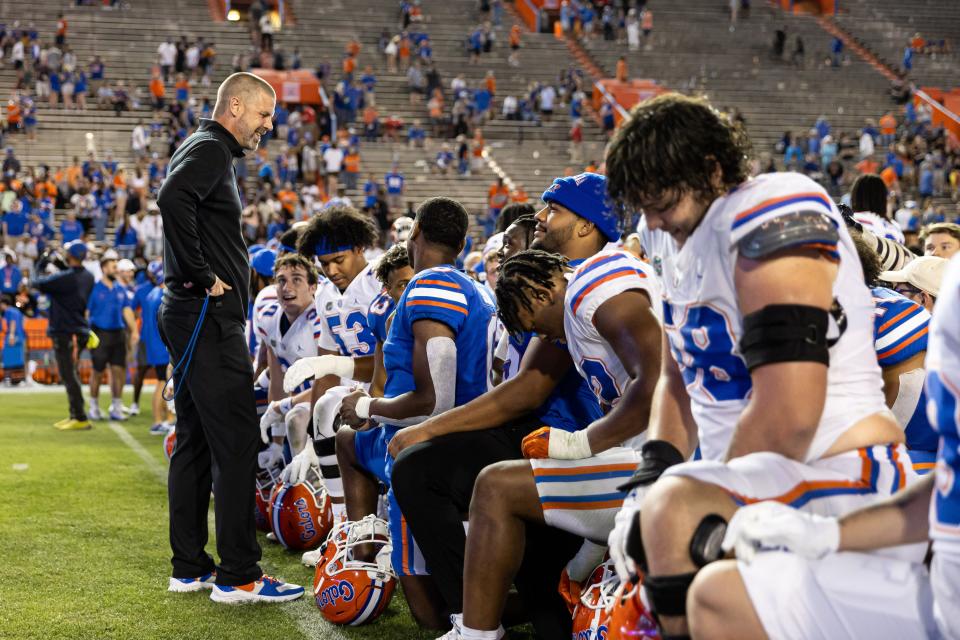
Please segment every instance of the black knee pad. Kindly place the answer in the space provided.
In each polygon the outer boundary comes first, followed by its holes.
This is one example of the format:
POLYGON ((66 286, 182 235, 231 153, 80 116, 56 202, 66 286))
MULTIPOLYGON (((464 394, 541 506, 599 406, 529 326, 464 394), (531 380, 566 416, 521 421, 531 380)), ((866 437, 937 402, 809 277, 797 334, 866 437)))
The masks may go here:
POLYGON ((645 576, 643 587, 651 606, 651 612, 656 616, 686 616, 686 602, 687 594, 697 572, 688 573, 666 576, 645 576))
POLYGON ((641 526, 639 516, 634 518, 627 532, 627 536, 625 542, 625 550, 644 574, 648 571, 646 560, 645 552, 643 547, 641 526))
POLYGON ((722 517, 716 514, 706 515, 692 534, 689 549, 691 559, 698 569, 722 558, 724 554, 722 547, 722 543, 727 527, 727 521, 722 517))

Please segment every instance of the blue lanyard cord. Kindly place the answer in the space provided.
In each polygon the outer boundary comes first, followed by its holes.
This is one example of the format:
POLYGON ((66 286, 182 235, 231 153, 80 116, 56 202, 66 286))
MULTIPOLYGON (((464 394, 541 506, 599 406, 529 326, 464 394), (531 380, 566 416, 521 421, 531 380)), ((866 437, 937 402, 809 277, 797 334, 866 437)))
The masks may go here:
POLYGON ((174 400, 186 380, 197 340, 200 333, 210 299, 209 294, 204 300, 200 313, 192 334, 188 342, 181 358, 174 368, 169 379, 166 380, 162 391, 162 398, 167 401, 174 400), (179 384, 175 384, 173 396, 168 398, 167 389, 177 372, 181 370, 181 367, 183 367, 179 384))

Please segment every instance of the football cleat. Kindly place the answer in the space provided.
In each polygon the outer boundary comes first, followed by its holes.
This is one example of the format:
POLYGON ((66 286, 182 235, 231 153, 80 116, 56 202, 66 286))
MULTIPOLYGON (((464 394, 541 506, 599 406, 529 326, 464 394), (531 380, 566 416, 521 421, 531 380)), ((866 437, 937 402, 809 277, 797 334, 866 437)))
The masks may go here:
POLYGON ((572 639, 577 640, 601 640, 608 637, 609 629, 609 609, 614 601, 614 595, 620 586, 620 581, 618 577, 612 560, 608 560, 596 567, 584 584, 579 601, 573 611, 572 639))
POLYGON ((230 604, 240 604, 256 602, 284 602, 294 600, 302 596, 304 592, 304 587, 297 585, 283 582, 264 574, 260 579, 243 585, 233 586, 224 586, 214 584, 209 598, 216 602, 230 604))
POLYGON ((101 410, 99 406, 94 403, 90 403, 89 409, 87 413, 90 420, 103 420, 104 418, 101 410))
POLYGON ((126 420, 126 416, 124 415, 122 411, 112 408, 108 412, 109 421, 122 421, 126 420))
POLYGON ((387 523, 372 514, 359 521, 342 523, 333 529, 322 546, 322 551, 315 570, 314 589, 314 600, 325 619, 334 624, 356 626, 372 621, 384 611, 390 602, 397 583, 397 577, 391 566, 390 556, 392 551, 387 523))
POLYGON ((610 618, 608 624, 609 632, 607 636, 608 640, 660 640, 660 633, 652 615, 642 599, 642 584, 633 584, 625 581, 614 594, 614 601, 609 609, 610 618))
POLYGON ((285 548, 293 550, 305 550, 313 548, 324 540, 333 525, 332 509, 330 501, 317 470, 309 469, 307 480, 301 483, 291 484, 281 482, 276 484, 271 492, 269 504, 269 519, 272 533, 285 548))
POLYGON ((165 458, 169 462, 173 454, 176 444, 176 433, 175 429, 170 429, 163 439, 163 447, 165 458))
POLYGON ((207 589, 212 589, 216 576, 215 572, 211 572, 199 577, 191 578, 178 578, 170 577, 168 591, 181 593, 190 592, 195 592, 207 589))
POLYGON ((271 493, 279 478, 279 471, 275 468, 269 469, 259 469, 256 475, 255 500, 255 510, 254 512, 256 528, 260 531, 271 533, 270 516, 270 503, 271 493))
POLYGON ((121 410, 123 413, 129 416, 136 416, 140 414, 140 411, 138 403, 133 403, 128 407, 122 407, 121 410))

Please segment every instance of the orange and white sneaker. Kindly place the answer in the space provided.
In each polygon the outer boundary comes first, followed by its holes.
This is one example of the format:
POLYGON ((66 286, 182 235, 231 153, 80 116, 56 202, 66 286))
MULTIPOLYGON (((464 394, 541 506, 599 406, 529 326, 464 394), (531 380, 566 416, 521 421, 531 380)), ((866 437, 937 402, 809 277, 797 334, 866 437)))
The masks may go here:
POLYGON ((226 586, 215 584, 211 592, 210 599, 216 602, 231 604, 240 604, 256 602, 284 602, 294 600, 304 595, 304 588, 298 585, 286 583, 264 574, 260 579, 243 585, 231 586, 226 586))

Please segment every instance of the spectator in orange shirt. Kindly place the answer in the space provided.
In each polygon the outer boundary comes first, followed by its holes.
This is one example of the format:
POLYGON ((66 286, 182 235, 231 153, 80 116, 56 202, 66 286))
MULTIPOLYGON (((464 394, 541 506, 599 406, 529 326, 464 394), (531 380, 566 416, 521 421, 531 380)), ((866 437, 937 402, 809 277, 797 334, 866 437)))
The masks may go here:
POLYGON ((529 197, 522 184, 517 183, 514 190, 511 195, 511 203, 523 204, 529 202, 529 197))
POLYGON ((855 167, 859 173, 863 175, 870 174, 876 174, 879 169, 879 163, 868 156, 856 164, 855 167))
POLYGON ((58 15, 55 42, 61 49, 65 43, 68 27, 68 23, 61 11, 58 15))
POLYGON ((361 50, 361 44, 355 37, 351 37, 351 38, 344 47, 348 55, 355 58, 358 56, 361 50))
POLYGON ((184 74, 178 74, 178 78, 175 84, 175 96, 178 103, 185 104, 189 101, 190 86, 189 82, 184 74))
POLYGON ((160 111, 164 109, 165 86, 162 78, 158 72, 155 72, 149 84, 149 88, 153 102, 153 107, 155 111, 160 111))
POLYGON ((476 172, 482 170, 483 160, 483 153, 485 146, 485 141, 481 129, 478 127, 475 131, 472 143, 472 170, 476 172))
POLYGON ((590 160, 586 167, 584 169, 584 173, 596 173, 597 169, 596 161, 590 160))
POLYGON ((895 116, 889 112, 880 117, 879 123, 881 136, 881 144, 886 147, 893 143, 895 138, 897 123, 895 116))
POLYGON ((491 185, 488 191, 488 216, 485 222, 485 230, 488 237, 492 234, 501 211, 510 201, 510 192, 508 188, 505 184, 503 178, 498 178, 497 182, 491 185))
POLYGON ((493 70, 487 70, 485 77, 485 83, 486 89, 491 93, 491 98, 496 95, 497 83, 493 70))
POLYGON ((7 102, 7 130, 12 132, 20 129, 21 125, 21 113, 18 99, 15 96, 7 102))
POLYGON ((519 24, 515 23, 511 28, 509 36, 509 44, 511 51, 508 60, 509 64, 514 67, 519 66, 519 59, 518 54, 521 44, 521 38, 522 30, 519 24))
POLYGON ((398 56, 401 70, 406 71, 410 63, 410 40, 404 35, 400 40, 398 50, 398 56))
POLYGON ((380 135, 379 113, 373 103, 368 103, 363 112, 363 118, 366 141, 374 142, 380 135))
POLYGON ((288 181, 283 184, 282 188, 278 191, 277 196, 282 208, 286 213, 288 218, 292 218, 295 214, 299 200, 298 194, 294 191, 291 183, 288 181))
POLYGON ((918 31, 911 40, 910 44, 913 50, 918 53, 923 53, 926 43, 924 39, 918 31))
POLYGON ((343 58, 342 67, 344 78, 347 82, 352 82, 352 77, 356 67, 356 57, 348 55, 343 58))
POLYGON ((881 171, 880 176, 890 192, 900 193, 900 188, 897 176, 896 171, 892 166, 888 166, 881 171))
POLYGON ((351 147, 344 157, 342 173, 346 189, 351 190, 356 190, 358 176, 361 169, 361 157, 356 147, 351 147))
POLYGON ((66 169, 66 180, 70 192, 67 197, 72 196, 78 189, 80 184, 80 180, 82 176, 82 169, 78 157, 74 156, 72 164, 66 169))
POLYGON ((626 57, 621 55, 616 64, 616 71, 615 75, 617 80, 624 83, 628 82, 628 69, 626 57))
POLYGON ((653 30, 653 12, 649 8, 645 8, 641 13, 641 27, 645 41, 653 30))

